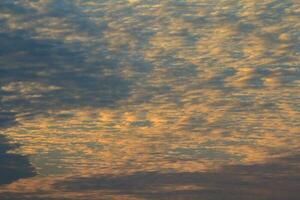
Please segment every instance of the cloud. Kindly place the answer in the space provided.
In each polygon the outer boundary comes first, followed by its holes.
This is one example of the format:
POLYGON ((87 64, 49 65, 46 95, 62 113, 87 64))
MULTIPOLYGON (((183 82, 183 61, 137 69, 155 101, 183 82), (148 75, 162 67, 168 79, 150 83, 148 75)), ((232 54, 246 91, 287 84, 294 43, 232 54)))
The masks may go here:
MULTIPOLYGON (((33 167, 26 156, 19 155, 11 153, 7 153, 7 151, 14 149, 18 146, 13 145, 15 144, 8 143, 8 140, 2 135, 0 135, 0 157, 1 155, 0 164, 0 185, 7 184, 11 183, 19 179, 31 177, 35 176, 36 174, 33 167)), ((1 115, 3 114, 2 112, 1 115)))
MULTIPOLYGON (((136 174, 137 179, 142 179, 138 171, 144 171, 146 177, 158 177, 174 170, 184 179, 187 174, 202 175, 208 169, 219 169, 226 165, 262 165, 269 159, 291 154, 299 147, 299 76, 299 7, 296 0, 278 1, 229 0, 209 2, 205 0, 173 1, 96 1, 92 0, 64 1, 53 0, 21 1, 13 0, 0 3, 0 65, 0 109, 8 117, 1 119, 4 134, 22 146, 14 151, 30 156, 31 162, 42 174, 68 176, 75 173, 79 176, 94 173, 102 174, 109 188, 110 173, 118 177, 123 173, 126 180, 130 174, 136 174)), ((31 179, 11 184, 11 191, 27 192, 24 186, 35 181, 31 179)), ((201 188, 198 184, 178 187, 201 188)), ((171 186, 163 186, 169 191, 171 186)))
POLYGON ((129 175, 102 175, 90 177, 84 177, 80 178, 76 177, 57 183, 56 187, 67 191, 100 192, 108 191, 122 195, 127 195, 138 196, 149 199, 159 199, 182 198, 197 199, 201 198, 218 199, 227 199, 238 198, 243 200, 256 198, 257 199, 297 199, 298 195, 297 189, 299 186, 299 155, 280 158, 263 164, 247 165, 238 165, 226 166, 218 171, 198 172, 190 173, 186 172, 180 173, 140 172, 129 175))

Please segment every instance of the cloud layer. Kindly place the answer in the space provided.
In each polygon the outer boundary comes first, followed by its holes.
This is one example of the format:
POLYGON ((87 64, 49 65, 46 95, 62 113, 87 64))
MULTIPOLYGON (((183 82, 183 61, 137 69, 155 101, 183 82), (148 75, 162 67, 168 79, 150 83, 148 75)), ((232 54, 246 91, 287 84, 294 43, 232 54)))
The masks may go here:
MULTIPOLYGON (((150 177, 171 176, 188 177, 194 175, 202 177, 208 171, 215 170, 221 177, 223 166, 256 166, 263 169, 270 162, 292 157, 300 146, 300 100, 299 19, 300 3, 296 0, 268 0, 264 1, 242 0, 196 0, 132 1, 111 0, 107 1, 77 0, 72 1, 64 0, 2 0, 0 5, 0 112, 6 115, 0 122, 2 134, 22 146, 12 151, 27 156, 40 175, 32 179, 22 180, 3 188, 3 192, 37 193, 36 185, 45 180, 44 192, 54 197, 58 190, 50 185, 75 173, 78 177, 103 174, 104 178, 110 175, 131 178, 131 174, 137 174, 142 181, 143 173, 150 177)), ((231 180, 245 178, 233 175, 231 180)), ((137 199, 151 197, 135 195, 137 199)), ((224 182, 231 182, 229 175, 224 182)), ((212 195, 210 199, 219 199, 212 195)))

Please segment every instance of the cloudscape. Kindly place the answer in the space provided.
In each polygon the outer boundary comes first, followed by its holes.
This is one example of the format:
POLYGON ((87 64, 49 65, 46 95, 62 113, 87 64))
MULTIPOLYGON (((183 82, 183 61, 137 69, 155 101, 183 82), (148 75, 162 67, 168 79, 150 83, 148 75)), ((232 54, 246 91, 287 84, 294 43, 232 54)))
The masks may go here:
POLYGON ((235 200, 298 200, 300 184, 300 2, 295 0, 89 0, 0 0, 0 200, 109 200, 235 200))

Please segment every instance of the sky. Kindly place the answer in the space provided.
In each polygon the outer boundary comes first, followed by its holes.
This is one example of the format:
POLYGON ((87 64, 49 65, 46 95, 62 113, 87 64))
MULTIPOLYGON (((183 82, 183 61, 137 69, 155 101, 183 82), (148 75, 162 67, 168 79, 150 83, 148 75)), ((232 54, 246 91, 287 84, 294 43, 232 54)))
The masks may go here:
POLYGON ((0 199, 61 200, 105 199, 136 200, 154 199, 229 200, 235 199, 250 200, 297 200, 300 184, 300 1, 293 0, 127 0, 0 0, 0 199))

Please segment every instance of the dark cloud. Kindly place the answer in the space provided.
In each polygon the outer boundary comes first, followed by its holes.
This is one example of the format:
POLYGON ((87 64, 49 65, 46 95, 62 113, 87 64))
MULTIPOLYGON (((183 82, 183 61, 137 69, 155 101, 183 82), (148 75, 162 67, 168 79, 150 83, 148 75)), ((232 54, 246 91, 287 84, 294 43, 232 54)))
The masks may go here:
POLYGON ((274 160, 270 162, 262 164, 240 165, 227 166, 218 171, 204 172, 177 172, 171 173, 149 172, 142 172, 129 175, 120 176, 108 175, 102 175, 90 177, 74 178, 57 184, 56 187, 67 191, 80 191, 85 192, 106 190, 115 193, 126 195, 134 195, 143 197, 147 199, 209 199, 214 200, 221 199, 226 200, 235 199, 248 200, 252 199, 263 200, 274 200, 285 199, 294 200, 298 199, 298 189, 300 186, 300 172, 299 168, 300 158, 299 154, 274 160), (164 189, 169 186, 168 190, 164 189), (183 190, 182 186, 186 186, 183 190), (190 188, 188 186, 195 186, 190 188))
POLYGON ((8 140, 2 135, 0 135, 0 185, 12 183, 12 182, 22 178, 26 178, 35 176, 36 174, 27 157, 25 156, 15 154, 11 153, 7 153, 7 151, 17 148, 17 145, 8 143, 8 140))
POLYGON ((0 7, 0 11, 5 12, 12 12, 20 15, 25 14, 31 14, 35 11, 32 9, 30 9, 23 6, 17 4, 17 1, 13 0, 5 0, 1 1, 0 7))
POLYGON ((52 109, 58 109, 64 107, 73 107, 88 106, 93 107, 114 106, 116 101, 128 97, 129 87, 129 82, 116 75, 110 75, 108 76, 102 75, 104 69, 114 69, 118 64, 114 61, 105 59, 101 59, 96 63, 91 63, 85 62, 85 56, 76 50, 71 50, 59 41, 35 40, 22 33, 15 33, 4 33, 0 34, 0 40, 4 48, 1 50, 0 81, 2 88, 1 95, 4 97, 17 96, 12 100, 8 101, 1 105, 6 109, 11 109, 16 107, 20 110, 35 112, 43 112, 52 109), (19 93, 20 88, 28 87, 27 82, 38 91, 30 91, 26 94, 19 93), (3 86, 16 83, 16 86, 8 91, 3 90, 3 86), (44 88, 37 89, 44 86, 56 86, 58 90, 48 91, 44 88), (28 96, 36 95, 33 102, 28 96))
POLYGON ((1 193, 0 196, 1 200, 72 200, 69 198, 58 198, 50 197, 46 195, 45 196, 47 197, 41 197, 33 196, 32 193, 20 194, 5 192, 7 193, 1 193))
MULTIPOLYGON (((8 151, 13 150, 19 147, 19 145, 14 143, 9 142, 9 141, 4 135, 0 134, 0 185, 7 184, 11 183, 22 178, 26 178, 35 176, 37 174, 36 173, 27 156, 20 155, 12 153, 8 153, 8 151)), ((15 120, 15 116, 17 114, 13 112, 9 112, 1 111, 0 109, 0 131, 7 127, 11 126, 15 124, 16 124, 15 120)))

